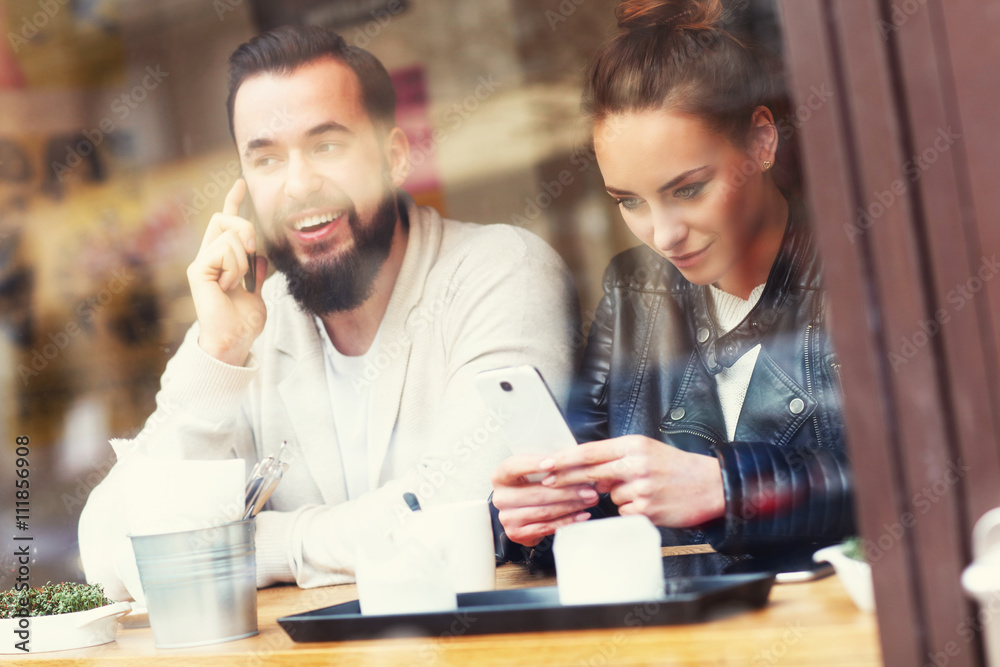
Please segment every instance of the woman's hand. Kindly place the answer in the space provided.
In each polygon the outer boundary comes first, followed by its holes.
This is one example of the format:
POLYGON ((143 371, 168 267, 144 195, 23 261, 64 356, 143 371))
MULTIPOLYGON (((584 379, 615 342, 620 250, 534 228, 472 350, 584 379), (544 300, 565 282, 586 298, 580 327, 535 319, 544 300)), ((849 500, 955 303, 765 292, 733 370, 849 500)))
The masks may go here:
POLYGON ((592 485, 600 494, 609 492, 621 515, 641 514, 647 516, 655 525, 681 528, 695 526, 709 520, 723 516, 725 512, 725 499, 719 462, 715 457, 689 453, 645 436, 630 435, 608 440, 592 442, 559 452, 540 462, 541 469, 551 472, 540 484, 552 490, 575 489, 592 485))
POLYGON ((519 454, 510 457, 500 464, 493 474, 493 504, 499 511, 499 518, 507 536, 516 543, 528 546, 535 546, 547 535, 554 533, 558 527, 589 519, 591 515, 583 510, 596 504, 599 497, 597 492, 587 484, 565 484, 555 489, 529 480, 528 476, 542 471, 540 464, 546 456, 519 454))

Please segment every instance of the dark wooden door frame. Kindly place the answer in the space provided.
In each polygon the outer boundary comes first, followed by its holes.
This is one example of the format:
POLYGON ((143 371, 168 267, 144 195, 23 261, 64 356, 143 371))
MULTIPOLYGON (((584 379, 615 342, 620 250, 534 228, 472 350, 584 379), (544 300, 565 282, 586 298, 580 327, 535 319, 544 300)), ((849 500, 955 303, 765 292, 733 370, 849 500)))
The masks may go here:
POLYGON ((998 446, 997 336, 1000 325, 1000 284, 992 255, 1000 250, 997 142, 1000 101, 997 79, 1000 3, 995 0, 895 0, 780 0, 795 124, 800 130, 808 200, 825 258, 834 339, 841 359, 850 452, 856 479, 861 530, 873 566, 883 655, 887 665, 975 665, 983 662, 975 608, 962 593, 959 578, 970 559, 969 534, 977 517, 1000 502, 1000 458, 998 446))

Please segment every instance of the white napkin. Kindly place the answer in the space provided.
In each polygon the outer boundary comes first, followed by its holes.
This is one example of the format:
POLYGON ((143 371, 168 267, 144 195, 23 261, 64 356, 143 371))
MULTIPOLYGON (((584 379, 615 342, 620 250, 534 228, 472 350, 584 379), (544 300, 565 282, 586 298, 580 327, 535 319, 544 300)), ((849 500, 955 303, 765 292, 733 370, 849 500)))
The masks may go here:
POLYGON ((121 461, 126 518, 130 535, 150 535, 207 528, 241 520, 245 505, 245 462, 241 459, 204 461, 156 459, 134 454, 121 461))
MULTIPOLYGON (((118 460, 119 502, 124 505, 128 534, 134 536, 160 534, 208 528, 241 520, 244 513, 246 468, 243 459, 204 461, 154 459, 134 452, 118 460)), ((130 539, 126 537, 116 544, 113 554, 115 569, 120 579, 139 607, 145 607, 145 601, 130 539)))
POLYGON ((553 548, 556 563, 558 592, 561 604, 568 605, 651 601, 665 599, 665 580, 662 562, 661 538, 658 528, 642 514, 592 520, 560 527, 556 531, 553 548))

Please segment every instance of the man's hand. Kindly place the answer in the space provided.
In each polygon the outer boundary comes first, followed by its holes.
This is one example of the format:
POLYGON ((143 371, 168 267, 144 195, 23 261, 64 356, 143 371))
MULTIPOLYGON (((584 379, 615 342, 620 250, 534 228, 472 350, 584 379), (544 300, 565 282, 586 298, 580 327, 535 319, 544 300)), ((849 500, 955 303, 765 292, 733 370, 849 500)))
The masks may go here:
POLYGON ((719 462, 715 457, 689 453, 645 436, 629 435, 608 440, 592 442, 558 452, 540 463, 541 468, 551 473, 540 484, 553 490, 591 485, 600 493, 609 492, 621 515, 641 514, 647 516, 655 525, 680 528, 691 527, 725 515, 725 499, 719 462))
POLYGON ((516 543, 528 546, 535 546, 547 535, 554 533, 558 527, 589 519, 589 513, 582 511, 598 503, 598 493, 586 484, 563 486, 559 488, 551 488, 528 481, 527 476, 541 471, 539 464, 544 457, 536 455, 521 454, 509 457, 497 467, 492 477, 494 506, 499 510, 499 518, 507 536, 516 543))
POLYGON ((246 194, 246 181, 238 179, 226 197, 222 212, 214 214, 210 221, 197 256, 187 270, 187 274, 200 328, 199 345, 206 353, 228 364, 241 366, 245 363, 252 345, 263 329, 266 318, 266 308, 260 294, 267 267, 267 259, 256 257, 257 286, 255 292, 248 292, 243 285, 243 279, 249 268, 247 255, 256 251, 256 240, 253 225, 238 215, 239 207, 246 194))

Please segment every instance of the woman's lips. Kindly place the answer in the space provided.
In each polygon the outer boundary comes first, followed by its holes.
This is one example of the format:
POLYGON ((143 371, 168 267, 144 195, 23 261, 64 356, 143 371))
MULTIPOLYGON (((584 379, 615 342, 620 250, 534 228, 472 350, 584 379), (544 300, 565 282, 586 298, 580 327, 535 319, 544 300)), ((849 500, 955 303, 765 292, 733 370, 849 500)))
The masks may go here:
POLYGON ((696 252, 677 256, 668 256, 668 259, 679 269, 686 269, 691 268, 698 264, 706 255, 707 251, 710 246, 706 246, 706 247, 696 252))

